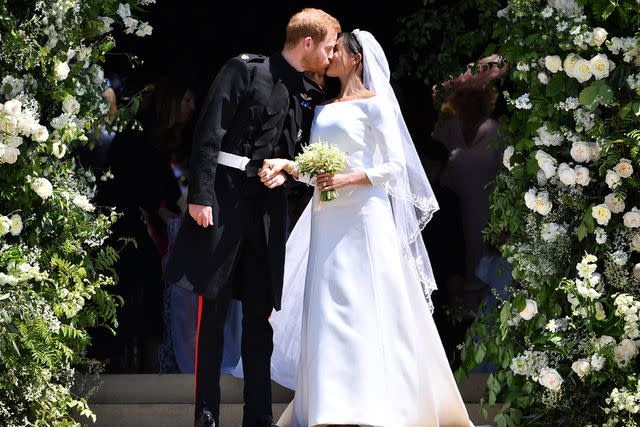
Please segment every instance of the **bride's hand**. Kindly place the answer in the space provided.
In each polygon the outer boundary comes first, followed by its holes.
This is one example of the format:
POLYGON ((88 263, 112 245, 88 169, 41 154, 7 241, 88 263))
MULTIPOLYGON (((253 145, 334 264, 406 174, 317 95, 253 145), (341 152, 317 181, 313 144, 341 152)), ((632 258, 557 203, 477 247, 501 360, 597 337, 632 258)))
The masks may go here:
POLYGON ((262 167, 259 171, 259 176, 262 180, 264 182, 271 179, 282 171, 291 174, 294 168, 294 162, 290 160, 286 159, 274 158, 276 159, 264 159, 262 167))

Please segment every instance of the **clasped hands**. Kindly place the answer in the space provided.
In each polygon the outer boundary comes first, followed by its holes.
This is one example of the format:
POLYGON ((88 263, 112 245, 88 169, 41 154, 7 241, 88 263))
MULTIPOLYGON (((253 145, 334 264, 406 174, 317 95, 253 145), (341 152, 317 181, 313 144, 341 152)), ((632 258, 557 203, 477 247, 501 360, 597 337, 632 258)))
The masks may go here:
MULTIPOLYGON (((295 167, 295 162, 285 159, 264 159, 263 165, 258 174, 262 183, 269 188, 272 189, 284 184, 287 179, 287 174, 292 176, 297 179, 299 174, 295 167)), ((338 189, 347 185, 354 183, 353 174, 332 174, 326 173, 317 175, 315 185, 320 191, 328 191, 338 189)))

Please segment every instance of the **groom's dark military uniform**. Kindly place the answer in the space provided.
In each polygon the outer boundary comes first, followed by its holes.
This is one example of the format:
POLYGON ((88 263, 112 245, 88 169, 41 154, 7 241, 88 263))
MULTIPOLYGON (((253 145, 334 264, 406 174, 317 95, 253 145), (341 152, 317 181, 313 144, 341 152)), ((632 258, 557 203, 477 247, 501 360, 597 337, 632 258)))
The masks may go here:
POLYGON ((183 220, 166 267, 165 278, 201 295, 200 302, 196 356, 196 418, 205 410, 210 411, 218 425, 220 397, 219 380, 223 349, 223 332, 229 303, 232 296, 243 302, 243 332, 241 345, 245 380, 243 427, 262 426, 261 420, 271 416, 270 358, 273 350, 272 331, 268 318, 273 308, 279 309, 283 282, 287 216, 285 188, 268 189, 260 181, 257 172, 265 158, 292 158, 298 143, 307 140, 314 106, 323 96, 321 89, 309 79, 289 65, 279 52, 269 57, 246 54, 231 59, 219 72, 209 91, 195 129, 191 161, 188 203, 212 206, 214 227, 201 228, 187 213, 183 220), (217 163, 220 151, 252 159, 244 171, 217 163))

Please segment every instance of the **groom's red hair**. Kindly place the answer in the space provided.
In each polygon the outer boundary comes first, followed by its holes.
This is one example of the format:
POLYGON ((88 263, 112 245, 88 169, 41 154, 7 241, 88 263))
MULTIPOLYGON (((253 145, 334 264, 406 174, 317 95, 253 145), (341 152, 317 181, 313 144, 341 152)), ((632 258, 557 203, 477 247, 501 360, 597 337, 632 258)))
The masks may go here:
POLYGON ((316 43, 324 40, 329 32, 333 30, 338 33, 342 30, 337 19, 320 9, 312 8, 305 8, 292 16, 286 28, 286 38, 285 45, 291 46, 296 45, 298 41, 307 37, 311 37, 316 43))

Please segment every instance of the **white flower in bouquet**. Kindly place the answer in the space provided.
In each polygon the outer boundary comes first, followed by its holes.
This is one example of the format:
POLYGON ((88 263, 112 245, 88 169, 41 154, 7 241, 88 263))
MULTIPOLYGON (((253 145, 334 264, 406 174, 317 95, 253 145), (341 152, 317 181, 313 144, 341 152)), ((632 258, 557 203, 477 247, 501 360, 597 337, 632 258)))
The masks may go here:
POLYGON ((544 58, 544 61, 546 69, 552 73, 556 73, 563 70, 563 66, 561 57, 557 55, 549 55, 544 58))
POLYGON ((572 144, 572 147, 570 153, 573 160, 579 163, 584 163, 590 161, 592 156, 592 150, 589 144, 585 142, 581 141, 577 141, 572 144))
POLYGON ((9 135, 5 140, 6 145, 10 147, 17 148, 21 145, 22 145, 23 141, 22 137, 15 135, 9 135))
POLYGON ((23 225, 21 217, 17 214, 14 214, 10 219, 11 226, 10 229, 10 233, 14 236, 16 236, 20 234, 23 229, 23 225))
POLYGON ((618 250, 611 254, 611 257, 614 263, 619 266, 623 266, 627 263, 629 258, 628 254, 621 250, 618 250))
POLYGON ((553 205, 548 196, 548 192, 537 192, 533 189, 530 189, 525 195, 525 203, 528 208, 544 216, 546 216, 551 210, 553 205))
POLYGON ((521 61, 516 64, 516 69, 519 71, 526 72, 530 70, 530 66, 526 63, 521 61))
POLYGON ((497 11, 496 16, 499 18, 507 18, 510 11, 510 7, 508 6, 504 8, 497 11))
POLYGON ((611 212, 606 204, 600 204, 592 207, 592 217, 596 220, 599 225, 607 225, 611 217, 611 212))
POLYGON ((630 246, 633 251, 640 252, 640 234, 638 233, 637 233, 633 235, 630 246))
POLYGON ((117 13, 123 20, 131 16, 131 14, 130 5, 126 3, 120 3, 118 6, 117 13))
MULTIPOLYGON (((320 141, 304 147, 302 153, 298 154, 295 159, 296 169, 302 174, 313 176, 324 173, 334 174, 343 170, 347 159, 347 153, 341 150, 335 145, 320 141)), ((321 191, 321 201, 329 201, 334 199, 339 195, 335 190, 321 191)))
POLYGON ((549 6, 546 6, 541 12, 541 16, 546 19, 552 16, 553 14, 553 8, 549 6))
POLYGON ((589 131, 594 127, 595 123, 595 114, 591 113, 579 108, 574 113, 574 118, 576 122, 578 131, 589 131))
POLYGON ((546 367, 540 371, 539 380, 538 380, 541 385, 552 391, 559 391, 561 387, 563 380, 559 373, 554 369, 546 367))
POLYGON ((52 155, 59 159, 61 159, 66 154, 67 148, 66 144, 59 142, 55 142, 52 146, 52 155))
POLYGON ((543 223, 541 229, 541 237, 543 241, 548 242, 552 242, 556 240, 559 235, 566 233, 566 228, 556 223, 543 223))
POLYGON ((91 80, 94 84, 99 85, 101 85, 104 81, 104 70, 99 66, 95 64, 94 64, 89 68, 89 72, 91 76, 91 80))
POLYGON ((589 360, 587 359, 581 359, 574 362, 571 367, 574 372, 580 377, 578 378, 582 378, 588 374, 591 370, 591 365, 589 360))
POLYGON ((614 171, 612 170, 608 170, 605 177, 605 181, 608 187, 613 190, 614 189, 618 187, 621 183, 621 179, 619 175, 614 171))
POLYGON ((515 150, 513 146, 509 146, 507 147, 506 147, 503 153, 503 164, 508 170, 512 170, 515 165, 512 165, 510 161, 511 158, 514 153, 515 150))
POLYGON ((4 116, 0 116, 0 132, 12 133, 16 130, 18 126, 19 120, 17 117, 13 116, 6 115, 4 116))
POLYGON ((573 71, 573 77, 581 83, 588 81, 593 75, 590 62, 584 59, 580 58, 575 64, 573 71))
POLYGON ((545 73, 543 72, 539 72, 537 75, 537 77, 540 83, 547 86, 550 80, 549 76, 545 73))
POLYGON ((127 17, 123 19, 123 20, 125 27, 126 27, 124 32, 127 34, 132 34, 135 32, 139 22, 137 19, 131 17, 127 17))
POLYGON ((562 318, 564 319, 553 319, 549 320, 545 326, 545 329, 553 333, 558 333, 556 332, 564 331, 568 328, 569 324, 569 320, 566 318, 562 318))
POLYGON ((595 289, 591 287, 588 283, 578 279, 577 278, 575 282, 576 286, 576 289, 579 295, 580 295, 584 298, 591 300, 596 300, 601 297, 602 294, 595 289))
POLYGON ((590 362, 591 368, 595 371, 599 371, 603 368, 606 361, 606 358, 600 355, 596 354, 595 354, 591 356, 590 362))
POLYGON ((625 208, 625 203, 623 199, 614 193, 609 193, 605 198, 605 203, 611 212, 615 214, 623 212, 625 208))
POLYGON ((623 339, 614 349, 614 359, 619 367, 623 367, 627 365, 629 361, 630 361, 636 357, 638 353, 638 349, 633 341, 629 339, 623 339))
POLYGON ((0 144, 0 160, 2 163, 13 164, 16 162, 20 153, 19 149, 17 148, 2 144, 0 144))
POLYGON ((31 184, 32 190, 36 192, 42 199, 46 199, 50 197, 53 193, 53 187, 51 183, 45 178, 40 177, 35 179, 31 184))
POLYGON ((12 98, 19 94, 23 92, 24 88, 24 84, 23 80, 16 78, 11 75, 7 75, 2 78, 1 90, 3 94, 4 94, 6 98, 12 98))
POLYGON ((5 102, 3 106, 3 110, 7 115, 12 116, 19 117, 21 113, 22 105, 22 103, 17 99, 12 99, 6 102, 5 102))
POLYGON ((556 132, 550 131, 548 127, 548 123, 546 123, 537 129, 537 135, 533 139, 534 143, 538 146, 560 146, 564 140, 564 136, 560 132, 556 132))
POLYGON ((75 97, 71 97, 64 100, 62 104, 62 108, 64 112, 70 115, 76 114, 80 109, 80 104, 75 97))
POLYGON ((557 171, 560 181, 564 184, 568 186, 572 186, 576 184, 577 176, 575 170, 565 163, 561 163, 558 167, 557 171))
POLYGON ((3 236, 9 233, 11 229, 11 222, 9 218, 5 216, 0 216, 0 236, 3 236))
POLYGON ((528 110, 532 108, 532 103, 530 102, 529 95, 527 92, 519 97, 515 100, 515 105, 517 109, 524 109, 528 110))
POLYGON ((590 182, 590 173, 589 169, 583 166, 579 165, 578 165, 574 168, 576 175, 576 183, 579 185, 584 186, 588 186, 590 182))
POLYGON ((145 22, 141 22, 135 34, 140 37, 148 36, 152 35, 152 30, 153 30, 152 26, 145 22))
POLYGON ((616 340, 612 337, 607 335, 603 335, 597 339, 595 344, 598 349, 604 349, 610 346, 616 345, 616 340))
POLYGON ((593 29, 591 39, 591 43, 589 43, 593 46, 600 46, 604 43, 607 38, 608 33, 604 28, 600 27, 597 27, 593 29))
POLYGON ((608 45, 609 50, 616 55, 622 53, 624 62, 630 63, 640 52, 640 48, 638 46, 638 40, 634 37, 629 37, 623 38, 613 37, 608 45))
POLYGON ((589 63, 591 72, 598 81, 609 76, 610 70, 610 62, 606 55, 607 54, 598 54, 591 59, 589 63))
POLYGON ((580 103, 578 98, 574 97, 569 97, 564 101, 562 101, 558 103, 557 108, 565 111, 569 111, 574 110, 580 106, 580 103))
POLYGON ((154 4, 156 3, 156 0, 140 0, 139 3, 140 6, 144 6, 154 4))
POLYGON ((40 126, 36 118, 34 111, 30 110, 24 110, 19 120, 18 124, 18 128, 19 132, 25 136, 32 136, 40 126))
POLYGON ((536 302, 530 299, 527 299, 526 302, 525 308, 521 311, 519 313, 520 317, 521 317, 525 320, 530 320, 538 313, 538 309, 537 304, 536 302))
POLYGON ((57 59, 54 62, 54 72, 56 80, 60 81, 65 80, 68 76, 70 72, 70 68, 67 61, 63 62, 57 59))
POLYGON ((539 169, 536 175, 536 179, 539 186, 543 186, 547 184, 548 180, 543 170, 539 169))
POLYGON ((583 8, 574 0, 548 0, 548 6, 552 7, 558 11, 567 15, 568 16, 578 16, 583 14, 583 8))
POLYGON ((640 281, 640 263, 638 263, 634 265, 633 270, 633 275, 636 280, 640 281))
POLYGON ((576 269, 580 277, 586 280, 591 278, 597 269, 597 264, 596 266, 597 259, 594 255, 588 254, 581 260, 581 262, 576 265, 576 269))
POLYGON ((49 136, 48 130, 45 126, 39 125, 38 125, 35 130, 31 136, 32 139, 36 142, 44 142, 48 140, 49 136))
POLYGON ((595 316, 596 320, 601 321, 605 320, 606 318, 606 314, 604 310, 603 306, 600 302, 596 302, 595 305, 595 309, 596 311, 595 316))
POLYGON ((607 240, 607 235, 606 231, 602 228, 601 227, 597 227, 594 232, 597 244, 604 244, 607 240))
POLYGON ((90 212, 95 210, 95 208, 90 202, 87 197, 87 196, 78 194, 74 196, 73 201, 74 204, 79 207, 83 210, 90 212))
POLYGON ((553 177, 556 173, 557 167, 557 163, 556 159, 551 156, 547 153, 539 149, 536 153, 535 158, 538 162, 538 166, 543 170, 547 179, 553 177))
POLYGON ((101 24, 100 29, 99 28, 100 35, 103 35, 113 30, 112 26, 115 21, 112 18, 108 17, 100 17, 98 18, 101 24))
POLYGON ((563 62, 563 68, 566 74, 570 77, 575 78, 575 69, 577 62, 581 59, 583 59, 578 55, 573 53, 569 53, 563 62))
POLYGON ((640 227, 640 213, 636 207, 635 207, 630 211, 628 212, 623 215, 623 221, 624 225, 628 228, 636 228, 640 227))
POLYGON ((633 173, 633 167, 631 161, 628 159, 623 158, 619 162, 614 168, 614 171, 622 178, 629 178, 633 173))

